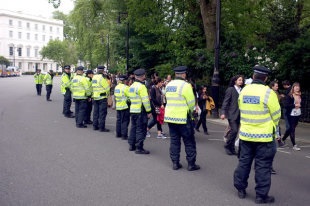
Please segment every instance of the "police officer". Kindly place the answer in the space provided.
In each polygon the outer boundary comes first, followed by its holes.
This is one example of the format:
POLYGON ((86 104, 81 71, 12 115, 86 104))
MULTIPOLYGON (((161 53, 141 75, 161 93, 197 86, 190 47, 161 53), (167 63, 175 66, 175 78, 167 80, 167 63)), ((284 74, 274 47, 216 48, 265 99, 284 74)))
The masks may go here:
POLYGON ((195 105, 195 98, 192 87, 190 83, 186 82, 186 74, 187 66, 180 66, 173 69, 175 73, 175 79, 168 83, 165 90, 167 102, 166 106, 165 111, 164 121, 168 123, 170 135, 170 157, 173 164, 172 168, 175 170, 182 168, 182 165, 179 163, 181 146, 181 137, 183 138, 184 146, 185 146, 186 158, 188 162, 188 171, 200 170, 200 166, 196 164, 196 144, 194 134, 194 130, 193 126, 191 122, 191 115, 193 112, 195 105))
POLYGON ((253 69, 254 71, 252 84, 246 86, 241 92, 239 96, 239 106, 241 118, 241 125, 239 135, 240 140, 239 147, 240 150, 239 163, 234 173, 234 185, 238 192, 238 196, 242 199, 246 197, 246 189, 248 185, 248 179, 251 168, 252 162, 255 158, 255 167, 256 197, 255 202, 258 204, 272 203, 275 201, 274 197, 268 195, 271 184, 271 170, 272 164, 276 151, 276 145, 275 140, 276 132, 276 128, 279 122, 281 112, 280 107, 276 93, 265 84, 266 81, 270 72, 268 68, 261 66, 255 66, 253 69))
POLYGON ((41 72, 41 69, 37 69, 35 74, 34 75, 35 82, 36 86, 37 95, 40 96, 41 96, 42 87, 44 76, 41 72))
POLYGON ((54 75, 53 70, 49 70, 49 71, 44 77, 43 82, 45 83, 46 87, 46 92, 47 92, 46 96, 46 100, 49 101, 53 101, 50 98, 51 93, 52 91, 53 83, 53 79, 54 75))
POLYGON ((64 70, 61 77, 61 92, 64 96, 63 107, 63 113, 65 117, 69 118, 73 118, 76 116, 72 115, 72 114, 71 110, 70 110, 72 102, 72 97, 70 88, 71 84, 71 69, 70 65, 65 65, 64 68, 64 70))
POLYGON ((110 88, 110 87, 106 78, 104 75, 104 71, 105 67, 103 66, 98 66, 97 69, 97 74, 93 76, 92 83, 93 94, 92 96, 94 101, 93 102, 94 106, 93 117, 93 128, 94 130, 98 130, 101 132, 109 132, 110 130, 105 128, 105 122, 107 114, 107 98, 109 94, 110 88))
POLYGON ((93 105, 92 98, 92 79, 94 74, 92 70, 87 70, 85 74, 86 75, 86 79, 88 80, 89 87, 91 91, 90 95, 88 96, 87 107, 85 119, 85 124, 93 124, 93 121, 91 119, 91 114, 93 105))
POLYGON ((144 69, 138 69, 134 71, 135 78, 135 82, 130 86, 129 91, 129 96, 131 103, 130 107, 131 121, 131 127, 130 134, 128 139, 129 147, 129 151, 135 151, 136 154, 149 154, 150 152, 144 149, 144 142, 147 130, 147 122, 151 115, 151 110, 149 98, 146 86, 145 85, 146 73, 144 69))
POLYGON ((72 80, 71 83, 71 89, 72 95, 74 99, 75 105, 75 113, 76 127, 79 128, 85 128, 87 127, 84 123, 87 107, 88 96, 91 95, 91 92, 88 81, 84 75, 83 74, 84 67, 83 66, 79 66, 76 70, 76 74, 72 80))
POLYGON ((120 138, 120 137, 124 140, 128 140, 128 127, 130 119, 130 113, 128 103, 129 105, 129 97, 128 99, 129 88, 125 83, 126 79, 127 81, 127 76, 125 75, 120 75, 118 78, 118 83, 114 90, 114 95, 116 103, 117 118, 116 125, 116 137, 120 138))

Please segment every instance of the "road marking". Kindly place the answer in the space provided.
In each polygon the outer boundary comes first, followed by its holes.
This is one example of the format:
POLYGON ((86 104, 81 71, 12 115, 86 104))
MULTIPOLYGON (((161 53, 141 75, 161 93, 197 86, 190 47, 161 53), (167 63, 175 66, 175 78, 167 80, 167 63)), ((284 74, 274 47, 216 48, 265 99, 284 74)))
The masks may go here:
POLYGON ((286 153, 287 154, 291 154, 291 152, 283 151, 279 149, 276 150, 279 152, 286 153))
POLYGON ((310 145, 304 145, 299 147, 306 148, 310 147, 310 145))
POLYGON ((310 159, 310 156, 307 156, 305 157, 310 159))

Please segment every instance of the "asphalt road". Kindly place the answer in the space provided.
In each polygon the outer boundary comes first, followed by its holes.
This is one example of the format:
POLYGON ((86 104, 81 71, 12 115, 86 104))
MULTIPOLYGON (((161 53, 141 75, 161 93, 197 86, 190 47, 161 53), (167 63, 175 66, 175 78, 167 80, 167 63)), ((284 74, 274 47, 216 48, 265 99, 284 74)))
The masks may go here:
MULTIPOLYGON (((139 155, 128 151, 128 145, 126 141, 115 138, 115 111, 109 109, 107 127, 113 132, 105 133, 93 131, 91 127, 84 129, 76 128, 73 119, 64 118, 62 114, 62 103, 63 99, 59 87, 59 77, 55 77, 53 91, 51 96, 52 102, 46 102, 45 97, 45 87, 42 96, 36 95, 33 77, 29 76, 0 79, 0 206, 156 206, 245 206, 254 205, 255 193, 253 169, 249 178, 248 197, 242 201, 238 198, 232 182, 233 172, 237 164, 237 157, 228 156, 224 153, 222 136, 225 126, 222 121, 208 120, 209 136, 197 133, 196 137, 198 154, 197 163, 201 166, 201 170, 190 172, 185 169, 181 169, 177 171, 172 171, 169 155, 169 139, 154 139, 156 131, 152 129, 152 137, 145 140, 145 148, 151 151, 151 155, 139 155)), ((298 152, 288 148, 279 149, 275 159, 274 166, 278 173, 272 176, 272 185, 270 194, 275 196, 276 201, 273 205, 301 206, 310 204, 310 145, 309 128, 306 124, 297 127, 297 140, 302 149, 298 152)), ((182 144, 181 164, 186 167, 184 148, 182 144)), ((168 133, 167 126, 164 126, 164 132, 168 133)))

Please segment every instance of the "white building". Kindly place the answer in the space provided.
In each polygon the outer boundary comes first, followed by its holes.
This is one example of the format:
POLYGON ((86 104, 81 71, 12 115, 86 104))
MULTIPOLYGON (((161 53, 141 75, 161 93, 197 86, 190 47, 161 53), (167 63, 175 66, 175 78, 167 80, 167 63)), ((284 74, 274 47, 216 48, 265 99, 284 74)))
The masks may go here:
POLYGON ((3 56, 9 60, 13 66, 17 66, 24 72, 30 71, 34 72, 37 68, 43 71, 47 71, 51 69, 57 71, 59 66, 51 60, 43 59, 39 53, 42 48, 48 44, 49 40, 56 39, 63 40, 63 21, 59 20, 45 18, 45 17, 29 15, 19 12, 14 12, 0 9, 0 56, 3 56))

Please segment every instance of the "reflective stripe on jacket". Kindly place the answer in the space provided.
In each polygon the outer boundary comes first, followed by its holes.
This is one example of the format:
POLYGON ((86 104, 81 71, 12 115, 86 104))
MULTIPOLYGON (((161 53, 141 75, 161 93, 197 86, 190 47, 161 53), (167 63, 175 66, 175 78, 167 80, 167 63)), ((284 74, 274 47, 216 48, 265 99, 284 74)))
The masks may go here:
POLYGON ((272 142, 275 136, 275 131, 280 119, 281 113, 279 102, 276 93, 268 87, 264 85, 260 84, 252 84, 243 88, 239 96, 238 102, 239 104, 241 125, 239 135, 240 139, 245 141, 256 142, 272 142))
POLYGON ((34 77, 35 84, 43 84, 44 75, 41 73, 40 74, 36 73, 35 72, 34 77))
POLYGON ((115 87, 114 92, 114 93, 116 104, 116 110, 123 110, 128 108, 127 102, 128 98, 129 87, 126 85, 122 83, 120 83, 115 87))
POLYGON ((146 112, 150 112, 151 111, 150 102, 146 86, 140 82, 138 81, 136 81, 130 86, 129 91, 129 97, 131 102, 130 109, 130 113, 141 113, 142 109, 142 104, 146 112))
POLYGON ((89 84, 87 78, 81 75, 77 75, 72 79, 71 83, 71 87, 72 97, 75 99, 87 99, 88 96, 91 95, 89 84))
POLYGON ((97 74, 93 76, 92 81, 92 89, 93 93, 92 96, 94 100, 100 100, 106 98, 107 98, 108 95, 110 90, 110 87, 106 78, 104 78, 102 74, 97 74))
POLYGON ((190 84, 183 80, 179 79, 171 81, 166 87, 165 92, 167 102, 165 110, 165 114, 164 121, 166 122, 178 124, 186 124, 188 116, 188 115, 192 113, 195 105, 195 98, 192 87, 190 84))

